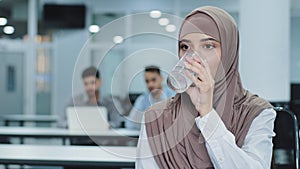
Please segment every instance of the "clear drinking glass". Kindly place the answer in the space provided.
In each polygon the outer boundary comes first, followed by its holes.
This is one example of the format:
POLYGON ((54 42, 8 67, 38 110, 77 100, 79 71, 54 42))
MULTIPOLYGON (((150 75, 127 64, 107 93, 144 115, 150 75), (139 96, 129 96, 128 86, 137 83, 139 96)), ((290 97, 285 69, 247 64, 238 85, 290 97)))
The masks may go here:
MULTIPOLYGON (((192 50, 188 50, 181 58, 174 67, 169 75, 167 79, 167 85, 177 93, 182 93, 186 91, 193 83, 191 79, 190 78, 186 76, 185 71, 187 70, 184 65, 184 63, 187 57, 192 58, 196 57, 198 55, 192 50)), ((191 71, 190 71, 193 75, 195 73, 191 71)))

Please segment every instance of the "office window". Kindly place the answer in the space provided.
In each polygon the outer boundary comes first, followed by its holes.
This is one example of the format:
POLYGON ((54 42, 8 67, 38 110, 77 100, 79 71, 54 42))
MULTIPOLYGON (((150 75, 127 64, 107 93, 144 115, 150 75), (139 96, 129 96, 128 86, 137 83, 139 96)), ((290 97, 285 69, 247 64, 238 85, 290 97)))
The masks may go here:
POLYGON ((51 62, 51 49, 47 48, 38 48, 37 51, 37 55, 36 76, 36 113, 39 114, 51 114, 51 101, 52 75, 51 62))

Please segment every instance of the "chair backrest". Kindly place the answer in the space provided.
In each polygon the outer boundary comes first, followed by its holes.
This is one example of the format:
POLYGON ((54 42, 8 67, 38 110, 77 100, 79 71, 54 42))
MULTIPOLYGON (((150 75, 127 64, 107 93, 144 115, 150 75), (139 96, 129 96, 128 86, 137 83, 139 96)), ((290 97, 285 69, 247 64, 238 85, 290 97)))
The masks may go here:
POLYGON ((291 111, 285 108, 281 107, 276 107, 273 109, 277 112, 277 116, 275 120, 274 130, 276 134, 276 135, 273 140, 274 147, 273 148, 274 157, 273 158, 273 168, 291 168, 299 169, 299 135, 298 120, 296 114, 291 111))
POLYGON ((129 93, 129 99, 132 105, 134 104, 136 100, 142 93, 129 93))

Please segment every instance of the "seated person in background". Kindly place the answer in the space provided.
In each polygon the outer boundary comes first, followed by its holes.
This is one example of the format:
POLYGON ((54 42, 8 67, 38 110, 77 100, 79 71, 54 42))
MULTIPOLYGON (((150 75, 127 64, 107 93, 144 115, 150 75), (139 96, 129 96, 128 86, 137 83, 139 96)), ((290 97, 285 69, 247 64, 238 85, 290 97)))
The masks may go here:
POLYGON ((163 83, 163 78, 161 75, 159 67, 155 66, 148 66, 145 68, 145 72, 144 76, 148 91, 137 98, 134 104, 132 109, 129 114, 128 118, 125 123, 126 128, 133 129, 140 129, 140 123, 143 116, 143 112, 149 107, 153 104, 171 97, 175 95, 175 93, 167 87, 163 88, 162 81, 163 83))
MULTIPOLYGON (((105 97, 107 98, 100 99, 100 94, 99 90, 102 84, 100 73, 95 67, 90 67, 86 69, 85 69, 82 74, 82 78, 84 83, 86 93, 78 95, 71 99, 69 103, 67 104, 66 109, 67 107, 78 106, 101 106, 106 107, 106 108, 108 112, 108 119, 110 124, 112 128, 117 128, 121 127, 122 122, 123 118, 120 113, 124 113, 122 112, 118 113, 120 112, 117 111, 121 109, 117 109, 113 102, 111 98, 105 97)), ((60 119, 58 127, 68 128, 67 127, 67 119, 65 111, 61 116, 60 119)))

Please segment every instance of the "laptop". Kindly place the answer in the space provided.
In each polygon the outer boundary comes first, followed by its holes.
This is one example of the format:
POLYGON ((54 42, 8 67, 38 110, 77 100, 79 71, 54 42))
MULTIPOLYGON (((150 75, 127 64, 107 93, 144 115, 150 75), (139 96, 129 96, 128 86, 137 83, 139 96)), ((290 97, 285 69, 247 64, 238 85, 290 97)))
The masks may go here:
POLYGON ((109 130, 108 116, 107 109, 104 107, 68 107, 66 113, 67 113, 67 117, 68 127, 69 131, 80 132, 86 132, 84 133, 91 132, 98 132, 105 131, 109 130))

